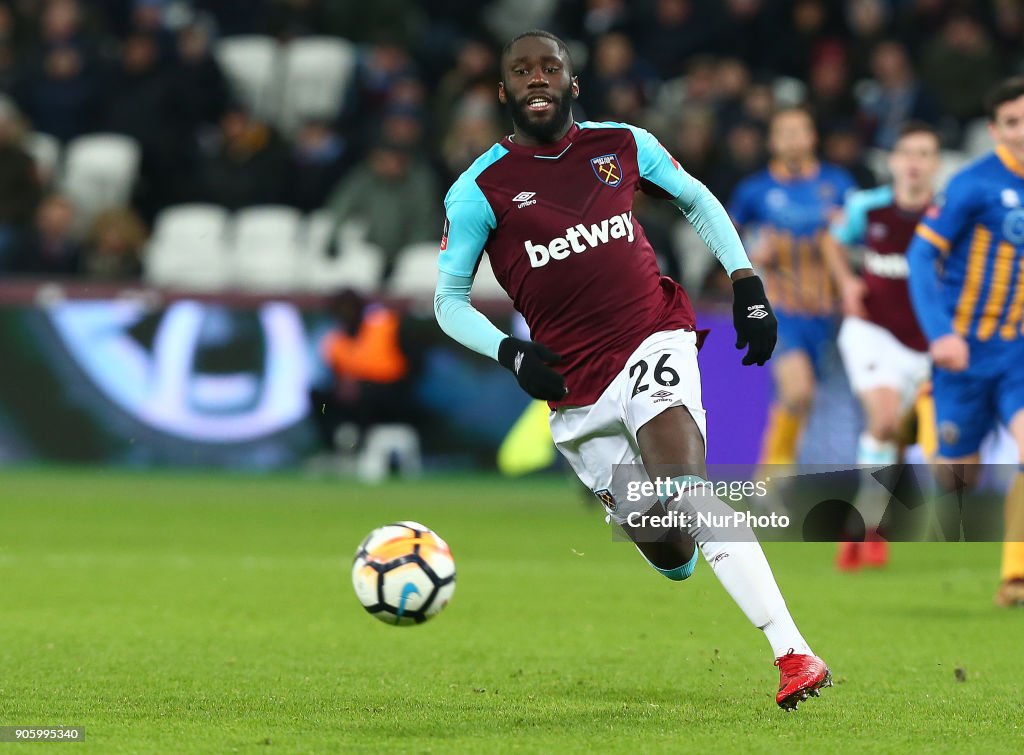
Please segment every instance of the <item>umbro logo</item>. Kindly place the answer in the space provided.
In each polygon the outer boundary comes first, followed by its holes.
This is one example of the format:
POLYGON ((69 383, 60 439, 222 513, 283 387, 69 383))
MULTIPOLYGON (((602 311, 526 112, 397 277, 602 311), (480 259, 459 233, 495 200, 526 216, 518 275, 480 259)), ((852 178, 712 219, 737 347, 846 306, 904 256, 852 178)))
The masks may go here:
POLYGON ((535 192, 530 192, 524 191, 513 197, 512 201, 517 204, 517 208, 523 208, 530 205, 536 204, 536 200, 532 198, 535 196, 535 192))
POLYGON ((753 305, 748 308, 748 319, 762 319, 768 316, 768 313, 764 305, 757 304, 759 305, 753 305))
POLYGON ((517 376, 524 358, 524 352, 519 351, 516 355, 514 359, 514 371, 517 376))
POLYGON ((650 395, 651 397, 656 399, 661 398, 671 397, 673 395, 671 392, 664 390, 660 390, 650 395))

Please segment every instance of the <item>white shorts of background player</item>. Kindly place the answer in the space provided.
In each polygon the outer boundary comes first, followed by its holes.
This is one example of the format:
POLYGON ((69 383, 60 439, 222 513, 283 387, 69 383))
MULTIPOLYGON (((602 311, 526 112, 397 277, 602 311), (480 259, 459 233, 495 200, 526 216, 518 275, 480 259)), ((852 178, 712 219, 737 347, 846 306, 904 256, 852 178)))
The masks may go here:
POLYGON ((912 404, 921 385, 930 377, 930 360, 927 353, 914 350, 900 341, 887 328, 859 318, 848 317, 843 320, 838 337, 838 346, 852 390, 856 395, 883 386, 901 393, 904 409, 912 404))

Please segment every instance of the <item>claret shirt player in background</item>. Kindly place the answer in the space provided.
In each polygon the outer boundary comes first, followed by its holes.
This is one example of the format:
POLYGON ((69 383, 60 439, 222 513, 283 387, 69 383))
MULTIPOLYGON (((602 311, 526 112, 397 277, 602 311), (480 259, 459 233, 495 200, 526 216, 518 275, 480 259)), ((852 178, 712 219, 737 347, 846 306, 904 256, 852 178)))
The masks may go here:
POLYGON ((653 477, 658 465, 672 465, 686 487, 705 479, 705 420, 697 359, 699 342, 693 310, 682 287, 659 273, 652 249, 631 210, 636 190, 674 202, 684 213, 733 279, 737 346, 748 348, 743 364, 765 364, 775 345, 776 321, 759 279, 754 275, 732 223, 721 204, 646 131, 621 123, 575 123, 570 104, 580 91, 565 44, 548 32, 534 31, 518 36, 503 51, 498 95, 511 114, 515 130, 479 158, 452 186, 445 200, 446 221, 439 259, 435 311, 440 326, 458 342, 501 362, 531 396, 549 401, 552 435, 559 450, 655 570, 675 581, 692 575, 699 549, 729 594, 770 642, 782 674, 776 703, 788 709, 830 683, 830 672, 798 632, 752 529, 733 530, 731 541, 697 524, 664 532, 657 542, 629 523, 629 515, 675 507, 726 516, 733 511, 713 495, 701 493, 678 500, 631 502, 615 465, 631 465, 653 477), (506 336, 471 306, 469 295, 475 271, 485 251, 494 274, 528 324, 533 342, 506 336))

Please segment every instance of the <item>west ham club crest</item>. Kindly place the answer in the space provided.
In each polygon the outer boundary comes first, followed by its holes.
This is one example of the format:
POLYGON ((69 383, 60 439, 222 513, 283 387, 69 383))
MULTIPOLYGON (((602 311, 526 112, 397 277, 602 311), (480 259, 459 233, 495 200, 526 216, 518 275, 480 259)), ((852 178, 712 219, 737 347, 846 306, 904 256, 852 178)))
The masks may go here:
POLYGON ((614 187, 620 183, 622 178, 622 172, 615 153, 593 158, 589 161, 598 179, 603 183, 609 186, 614 187))

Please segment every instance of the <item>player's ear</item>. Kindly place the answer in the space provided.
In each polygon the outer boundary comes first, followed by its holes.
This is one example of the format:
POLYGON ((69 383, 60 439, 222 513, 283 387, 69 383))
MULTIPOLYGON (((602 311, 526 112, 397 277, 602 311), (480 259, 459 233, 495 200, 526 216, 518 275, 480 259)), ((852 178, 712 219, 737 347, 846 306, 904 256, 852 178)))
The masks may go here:
POLYGON ((571 80, 571 97, 578 98, 580 91, 578 76, 573 76, 571 80))
POLYGON ((501 104, 507 104, 507 97, 503 80, 498 82, 498 99, 501 104))

